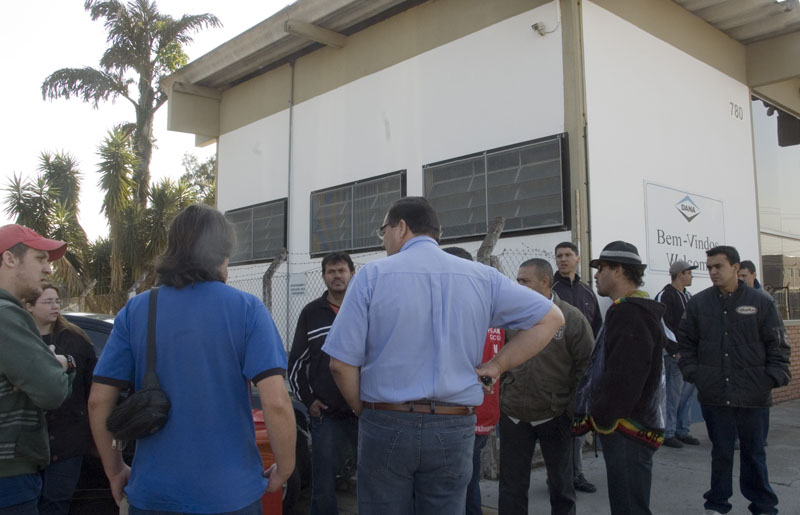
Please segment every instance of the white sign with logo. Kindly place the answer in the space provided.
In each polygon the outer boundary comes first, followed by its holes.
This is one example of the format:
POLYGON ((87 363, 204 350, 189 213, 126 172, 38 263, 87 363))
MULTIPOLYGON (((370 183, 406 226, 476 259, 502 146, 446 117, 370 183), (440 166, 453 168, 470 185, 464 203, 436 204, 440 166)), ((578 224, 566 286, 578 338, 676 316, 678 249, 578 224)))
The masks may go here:
POLYGON ((668 273, 670 265, 680 259, 698 267, 694 274, 708 276, 705 251, 711 248, 725 243, 725 239, 723 201, 648 182, 645 182, 645 199, 648 265, 648 270, 668 273))

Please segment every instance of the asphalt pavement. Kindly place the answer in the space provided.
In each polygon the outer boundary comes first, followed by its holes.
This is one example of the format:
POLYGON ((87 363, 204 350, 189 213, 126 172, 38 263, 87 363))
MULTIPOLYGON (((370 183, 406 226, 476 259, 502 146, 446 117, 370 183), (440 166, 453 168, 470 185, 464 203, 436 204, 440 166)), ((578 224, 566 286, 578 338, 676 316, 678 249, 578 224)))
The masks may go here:
MULTIPOLYGON (((691 433, 701 441, 699 446, 687 446, 677 449, 662 446, 654 455, 653 478, 651 496, 651 510, 656 515, 687 515, 704 513, 702 494, 708 489, 710 478, 710 457, 711 447, 704 423, 698 423, 691 426, 691 433)), ((800 515, 800 399, 779 404, 771 409, 767 453, 767 462, 771 484, 780 501, 778 508, 781 514, 800 515)), ((577 491, 577 513, 596 515, 610 515, 608 504, 606 475, 602 452, 586 451, 583 456, 583 467, 586 478, 597 486, 597 492, 590 494, 577 491)), ((546 473, 543 467, 532 469, 529 496, 529 515, 546 514, 550 512, 546 486, 546 473)), ((485 515, 497 514, 498 481, 482 480, 481 487, 485 515)), ((740 493, 738 483, 738 450, 734 467, 734 479, 731 515, 749 515, 747 507, 749 503, 740 493)), ((357 514, 356 498, 352 489, 338 491, 340 515, 357 514)))

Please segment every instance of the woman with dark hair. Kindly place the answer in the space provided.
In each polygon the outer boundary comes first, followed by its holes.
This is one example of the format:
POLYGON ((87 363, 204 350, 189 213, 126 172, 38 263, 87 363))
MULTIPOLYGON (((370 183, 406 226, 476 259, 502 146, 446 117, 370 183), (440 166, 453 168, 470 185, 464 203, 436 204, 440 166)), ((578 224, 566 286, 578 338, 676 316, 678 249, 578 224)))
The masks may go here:
POLYGON ((46 413, 50 445, 51 462, 42 472, 42 489, 38 505, 39 514, 68 514, 71 498, 79 478, 84 455, 89 451, 92 442, 87 411, 87 402, 96 359, 94 349, 87 335, 78 327, 66 320, 60 313, 61 301, 58 288, 51 284, 44 284, 40 293, 23 299, 27 309, 31 314, 46 344, 53 347, 57 354, 72 356, 75 362, 75 375, 71 394, 58 409, 46 413))
POLYGON ((166 425, 156 433, 138 440, 132 467, 126 466, 105 425, 121 390, 131 385, 140 390, 146 366, 148 307, 152 290, 134 297, 117 315, 114 326, 97 366, 89 402, 92 431, 115 499, 119 504, 127 494, 131 515, 171 512, 260 515, 263 491, 277 492, 293 471, 296 431, 293 408, 284 383, 286 354, 275 324, 263 303, 258 298, 224 284, 234 241, 233 229, 221 213, 204 205, 189 206, 175 217, 169 229, 167 247, 156 269, 158 289, 155 346, 156 354, 155 367, 158 380, 171 405, 166 425), (250 400, 250 382, 258 388, 275 464, 265 472, 257 446, 250 400))

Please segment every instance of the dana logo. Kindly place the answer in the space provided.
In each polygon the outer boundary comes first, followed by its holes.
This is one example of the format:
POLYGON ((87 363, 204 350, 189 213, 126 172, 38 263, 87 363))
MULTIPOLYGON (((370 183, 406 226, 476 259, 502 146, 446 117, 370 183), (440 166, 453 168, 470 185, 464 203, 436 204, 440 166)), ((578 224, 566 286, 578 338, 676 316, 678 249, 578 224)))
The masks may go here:
POLYGON ((675 205, 675 206, 678 211, 685 217, 688 222, 690 222, 701 213, 701 210, 688 195, 675 205))
POLYGON ((559 340, 563 337, 565 328, 565 326, 561 326, 556 332, 553 337, 553 339, 558 340, 559 340))
POLYGON ((757 308, 753 306, 745 305, 736 308, 736 312, 739 314, 744 315, 755 315, 757 312, 757 308))

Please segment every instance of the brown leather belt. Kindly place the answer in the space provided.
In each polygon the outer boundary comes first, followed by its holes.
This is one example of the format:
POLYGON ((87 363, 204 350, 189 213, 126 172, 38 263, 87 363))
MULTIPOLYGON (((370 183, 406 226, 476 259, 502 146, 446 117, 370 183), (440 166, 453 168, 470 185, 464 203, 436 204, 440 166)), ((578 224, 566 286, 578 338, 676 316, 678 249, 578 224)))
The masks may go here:
POLYGON ((378 410, 405 412, 441 415, 470 415, 475 413, 475 407, 471 406, 457 405, 429 400, 423 401, 411 401, 399 404, 393 403, 378 403, 364 402, 364 406, 371 409, 378 410))

